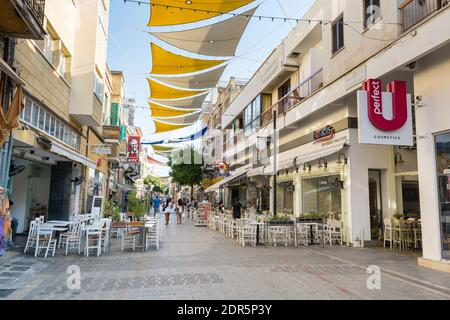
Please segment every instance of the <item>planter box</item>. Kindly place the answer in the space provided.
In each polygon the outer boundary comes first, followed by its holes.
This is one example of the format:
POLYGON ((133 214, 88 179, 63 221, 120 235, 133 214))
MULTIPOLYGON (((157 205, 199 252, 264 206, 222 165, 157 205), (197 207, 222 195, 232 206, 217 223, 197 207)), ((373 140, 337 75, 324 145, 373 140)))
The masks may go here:
POLYGON ((269 226, 292 226, 294 225, 294 221, 266 221, 266 225, 269 226))
POLYGON ((321 218, 297 218, 296 222, 297 221, 299 223, 323 223, 323 219, 321 218))

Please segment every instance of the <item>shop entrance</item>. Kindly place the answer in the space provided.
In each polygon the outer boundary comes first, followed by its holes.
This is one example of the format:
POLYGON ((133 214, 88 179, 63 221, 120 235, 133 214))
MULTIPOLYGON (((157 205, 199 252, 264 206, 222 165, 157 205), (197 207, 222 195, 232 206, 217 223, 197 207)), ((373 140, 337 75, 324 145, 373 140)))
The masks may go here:
POLYGON ((383 217, 382 210, 381 170, 377 170, 369 169, 369 198, 370 216, 371 238, 373 240, 379 240, 382 235, 382 221, 383 217))

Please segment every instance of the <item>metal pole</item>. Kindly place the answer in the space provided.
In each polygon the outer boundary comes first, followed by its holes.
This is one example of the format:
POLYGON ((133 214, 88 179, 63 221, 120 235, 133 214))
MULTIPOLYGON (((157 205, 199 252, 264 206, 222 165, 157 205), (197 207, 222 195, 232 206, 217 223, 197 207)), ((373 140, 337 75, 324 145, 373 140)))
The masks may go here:
POLYGON ((273 113, 273 151, 272 149, 274 165, 273 186, 273 211, 275 217, 277 214, 277 176, 276 163, 277 159, 276 142, 277 144, 276 137, 276 110, 274 110, 273 113))

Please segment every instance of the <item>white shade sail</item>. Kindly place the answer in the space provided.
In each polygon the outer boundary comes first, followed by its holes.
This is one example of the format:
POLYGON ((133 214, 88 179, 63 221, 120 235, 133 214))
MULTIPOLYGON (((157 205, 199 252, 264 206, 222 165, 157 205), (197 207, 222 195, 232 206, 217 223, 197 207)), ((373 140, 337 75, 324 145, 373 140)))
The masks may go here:
POLYGON ((180 77, 161 77, 153 76, 153 78, 159 81, 162 81, 173 86, 184 88, 199 89, 211 88, 216 86, 224 71, 227 65, 215 69, 207 72, 198 74, 180 77))
POLYGON ((199 95, 201 96, 191 97, 186 99, 170 100, 154 99, 150 99, 151 102, 156 102, 154 103, 160 104, 171 107, 182 108, 194 109, 202 107, 206 97, 206 95, 199 95))
POLYGON ((258 8, 256 7, 240 15, 208 26, 187 30, 172 32, 152 32, 152 34, 159 39, 181 49, 203 55, 214 56, 233 56, 246 27, 255 11, 258 8))

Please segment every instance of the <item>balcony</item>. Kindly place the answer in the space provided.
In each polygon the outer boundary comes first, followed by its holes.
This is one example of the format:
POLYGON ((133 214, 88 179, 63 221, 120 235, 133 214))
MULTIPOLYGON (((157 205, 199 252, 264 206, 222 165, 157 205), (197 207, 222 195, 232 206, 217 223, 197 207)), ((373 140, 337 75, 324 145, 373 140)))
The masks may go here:
POLYGON ((285 114, 289 110, 296 106, 315 92, 320 89, 323 85, 323 74, 322 67, 310 76, 302 81, 297 87, 261 114, 261 127, 265 126, 272 121, 273 117, 273 113, 275 110, 277 115, 285 114))
POLYGON ((409 29, 430 15, 447 5, 450 5, 450 0, 406 0, 401 4, 400 8, 402 20, 403 28, 403 32, 409 29))
POLYGON ((46 33, 43 27, 45 4, 45 0, 0 0, 0 35, 10 37, 42 40, 46 33))
POLYGON ((106 143, 110 143, 116 145, 120 144, 121 132, 120 126, 103 126, 102 130, 102 134, 104 138, 106 143))
MULTIPOLYGON (((70 107, 70 115, 77 121, 82 125, 94 127, 99 127, 102 122, 103 111, 103 107, 102 103, 96 95, 82 94, 76 90, 72 90, 72 99, 70 107)), ((85 92, 89 90, 89 87, 87 87, 85 92)))

